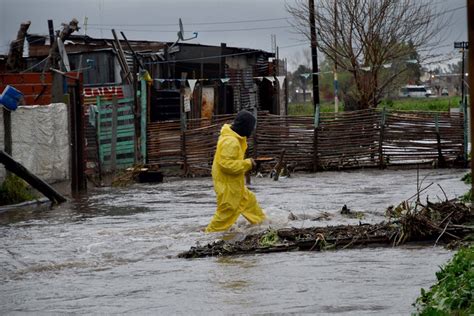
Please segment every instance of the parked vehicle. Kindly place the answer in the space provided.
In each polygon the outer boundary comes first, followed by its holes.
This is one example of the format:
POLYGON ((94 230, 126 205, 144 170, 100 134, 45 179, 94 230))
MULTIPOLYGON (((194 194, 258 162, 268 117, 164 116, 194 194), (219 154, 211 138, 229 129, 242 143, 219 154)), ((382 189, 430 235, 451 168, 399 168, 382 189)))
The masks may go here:
POLYGON ((427 89, 424 85, 407 85, 400 89, 400 96, 403 97, 428 97, 432 95, 431 89, 427 89))
POLYGON ((443 88, 441 92, 441 96, 448 96, 449 94, 447 88, 443 88))

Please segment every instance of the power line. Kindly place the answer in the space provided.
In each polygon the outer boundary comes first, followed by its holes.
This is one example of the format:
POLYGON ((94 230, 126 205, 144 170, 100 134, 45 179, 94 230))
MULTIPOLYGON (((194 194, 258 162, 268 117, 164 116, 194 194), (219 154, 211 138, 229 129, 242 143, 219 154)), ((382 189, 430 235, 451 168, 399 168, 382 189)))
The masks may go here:
MULTIPOLYGON (((219 22, 203 22, 187 23, 184 25, 207 25, 226 24, 249 23, 253 23, 264 22, 273 21, 286 20, 290 18, 288 17, 284 17, 280 18, 270 18, 266 19, 246 20, 225 21, 219 22)), ((154 24, 102 24, 98 24, 90 23, 87 25, 98 26, 175 26, 178 24, 176 23, 154 24)))
POLYGON ((144 64, 146 64, 150 65, 151 64, 160 64, 175 63, 179 62, 192 61, 210 59, 214 59, 224 57, 228 57, 237 56, 262 52, 262 50, 251 50, 251 51, 239 53, 221 55, 209 56, 205 57, 193 58, 176 60, 160 61, 148 62, 144 64))
MULTIPOLYGON (((277 29, 287 28, 290 26, 271 26, 269 27, 245 28, 239 29, 231 29, 209 30, 193 30, 193 32, 200 33, 221 32, 229 32, 250 31, 258 30, 277 29)), ((161 30, 139 29, 120 29, 121 31, 134 32, 144 32, 165 33, 177 33, 177 31, 175 30, 161 30)), ((109 30, 109 28, 92 28, 92 27, 88 29, 97 30, 109 30)))
POLYGON ((42 60, 36 64, 32 66, 25 70, 21 71, 21 73, 23 73, 27 72, 32 69, 33 69, 41 64, 46 61, 49 57, 48 55, 47 57, 42 60))
POLYGON ((432 16, 434 17, 438 17, 445 14, 459 10, 466 8, 466 5, 458 7, 451 9, 449 9, 445 11, 438 13, 433 14, 432 16))
POLYGON ((302 42, 298 43, 300 44, 295 44, 282 46, 278 46, 279 49, 281 49, 293 47, 303 46, 307 46, 309 43, 308 41, 304 41, 304 43, 302 42))

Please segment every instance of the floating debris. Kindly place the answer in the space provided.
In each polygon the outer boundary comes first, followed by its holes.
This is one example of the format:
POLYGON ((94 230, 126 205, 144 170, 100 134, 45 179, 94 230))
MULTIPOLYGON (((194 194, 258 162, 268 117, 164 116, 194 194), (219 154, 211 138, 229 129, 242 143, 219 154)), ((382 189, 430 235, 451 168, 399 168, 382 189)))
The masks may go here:
POLYGON ((177 255, 182 258, 195 258, 211 256, 225 256, 258 253, 293 251, 316 251, 351 248, 373 245, 390 245, 397 246, 407 242, 415 242, 430 241, 448 243, 452 241, 459 241, 474 233, 474 215, 465 204, 453 201, 434 203, 427 201, 426 205, 417 202, 413 208, 407 203, 402 203, 394 209, 387 210, 388 220, 377 224, 341 225, 337 226, 302 228, 285 228, 276 230, 271 228, 261 233, 248 235, 240 241, 227 241, 221 240, 202 246, 192 247, 190 250, 177 255))
POLYGON ((322 212, 317 215, 301 214, 294 214, 291 210, 288 216, 288 220, 294 221, 297 220, 306 220, 313 221, 330 220, 332 216, 332 214, 327 212, 322 212))
POLYGON ((112 186, 117 187, 122 187, 130 185, 137 182, 144 183, 157 183, 163 181, 163 175, 161 171, 159 171, 159 167, 155 166, 150 166, 136 165, 121 171, 116 175, 112 181, 112 186))
POLYGON ((340 214, 345 217, 349 218, 358 219, 363 219, 365 216, 364 212, 358 211, 352 211, 352 210, 348 208, 346 204, 345 203, 341 209, 340 214))

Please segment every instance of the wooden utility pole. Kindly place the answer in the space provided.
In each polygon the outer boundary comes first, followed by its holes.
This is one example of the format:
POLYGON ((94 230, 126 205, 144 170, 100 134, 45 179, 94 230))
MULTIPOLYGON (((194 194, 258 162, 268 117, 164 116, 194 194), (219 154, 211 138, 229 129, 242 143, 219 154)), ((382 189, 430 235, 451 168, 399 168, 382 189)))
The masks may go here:
POLYGON ((317 49, 317 42, 315 22, 314 0, 309 0, 309 17, 310 27, 311 43, 312 65, 313 92, 313 97, 314 113, 317 113, 316 109, 320 106, 319 91, 318 70, 317 49))
MULTIPOLYGON (((474 97, 472 91, 472 87, 474 87, 474 50, 472 46, 474 43, 474 0, 467 0, 467 10, 468 32, 468 41, 471 46, 468 50, 468 54, 469 74, 469 87, 471 87, 470 98, 471 109, 470 114, 470 132, 471 144, 474 140, 474 118, 472 105, 474 104, 474 97)), ((474 203, 474 181, 471 184, 471 203, 474 203)), ((474 175, 474 160, 471 156, 471 175, 474 175)))
MULTIPOLYGON (((337 70, 338 66, 337 59, 337 54, 335 54, 334 59, 335 59, 334 64, 334 109, 337 114, 338 110, 339 104, 338 93, 338 81, 337 70)), ((337 50, 337 0, 334 0, 334 39, 335 47, 337 50)))

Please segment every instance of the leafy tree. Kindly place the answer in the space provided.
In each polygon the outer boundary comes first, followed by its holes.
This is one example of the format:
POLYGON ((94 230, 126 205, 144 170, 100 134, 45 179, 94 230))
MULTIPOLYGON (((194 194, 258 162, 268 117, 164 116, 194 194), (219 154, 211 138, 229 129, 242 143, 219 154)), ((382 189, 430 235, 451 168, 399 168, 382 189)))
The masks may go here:
MULTIPOLYGON (((307 91, 311 89, 312 80, 312 76, 304 75, 312 73, 312 70, 307 66, 303 65, 299 65, 297 69, 292 73, 290 73, 289 78, 289 88, 291 93, 290 95, 293 100, 297 99, 296 98, 296 90, 302 90, 307 91)), ((306 101, 311 101, 310 99, 306 101)))

